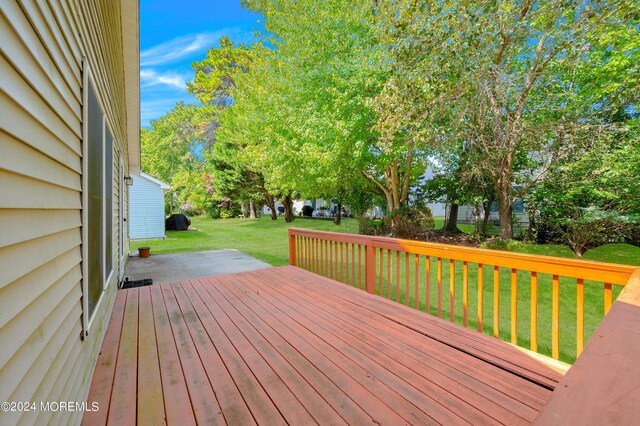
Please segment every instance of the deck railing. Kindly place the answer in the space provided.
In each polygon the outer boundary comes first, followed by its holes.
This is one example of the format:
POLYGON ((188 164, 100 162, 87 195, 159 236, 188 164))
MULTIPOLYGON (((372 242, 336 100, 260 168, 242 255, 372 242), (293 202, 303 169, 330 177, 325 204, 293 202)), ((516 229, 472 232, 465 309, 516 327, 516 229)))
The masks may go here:
POLYGON ((563 361, 572 362, 583 349, 585 342, 609 310, 615 298, 637 268, 632 266, 431 243, 417 241, 289 228, 289 255, 291 264, 415 308, 478 330, 563 361))

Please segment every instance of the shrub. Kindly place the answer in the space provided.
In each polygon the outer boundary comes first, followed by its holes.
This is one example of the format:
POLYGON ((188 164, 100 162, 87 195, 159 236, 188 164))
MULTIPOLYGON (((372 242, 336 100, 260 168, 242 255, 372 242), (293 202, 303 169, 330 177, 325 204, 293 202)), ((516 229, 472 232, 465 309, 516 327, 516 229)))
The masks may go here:
POLYGON ((390 234, 390 230, 385 220, 381 219, 372 219, 364 217, 358 217, 359 233, 363 235, 386 236, 390 234))
POLYGON ((209 216, 213 219, 219 219, 220 217, 220 210, 218 206, 214 204, 214 205, 211 206, 208 211, 209 216))
POLYGON ((227 208, 223 207, 219 209, 219 215, 220 219, 228 219, 233 218, 237 216, 237 213, 235 209, 227 208))
POLYGON ((638 217, 624 215, 613 212, 604 211, 593 208, 584 208, 576 217, 564 219, 561 223, 563 230, 563 236, 565 241, 579 258, 589 249, 608 243, 618 243, 627 241, 634 231, 634 227, 638 225, 638 217))
POLYGON ((403 206, 392 211, 388 219, 391 230, 394 236, 399 238, 414 239, 428 239, 434 227, 434 219, 431 211, 428 207, 410 206, 403 206))

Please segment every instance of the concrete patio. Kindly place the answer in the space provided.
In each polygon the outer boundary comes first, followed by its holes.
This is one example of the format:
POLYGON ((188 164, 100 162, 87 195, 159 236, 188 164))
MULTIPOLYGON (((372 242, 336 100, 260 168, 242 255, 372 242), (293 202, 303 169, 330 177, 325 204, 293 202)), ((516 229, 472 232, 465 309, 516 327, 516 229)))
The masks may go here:
POLYGON ((213 251, 189 252, 172 254, 156 255, 146 258, 139 258, 138 255, 130 257, 125 267, 125 277, 129 277, 129 280, 138 280, 148 278, 153 279, 154 284, 184 280, 203 277, 236 273, 272 267, 270 265, 236 250, 211 250, 213 251))

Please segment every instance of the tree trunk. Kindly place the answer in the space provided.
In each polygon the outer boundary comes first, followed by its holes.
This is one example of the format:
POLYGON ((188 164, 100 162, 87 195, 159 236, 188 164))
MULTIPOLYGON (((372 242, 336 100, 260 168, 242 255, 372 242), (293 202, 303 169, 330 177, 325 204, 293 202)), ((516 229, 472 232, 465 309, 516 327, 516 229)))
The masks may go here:
POLYGON ((256 219, 257 217, 257 209, 255 204, 253 201, 253 199, 250 199, 249 202, 249 215, 251 219, 256 219))
POLYGON ((480 217, 481 203, 477 203, 473 205, 474 225, 474 234, 479 235, 481 231, 480 217))
POLYGON ((293 208, 293 202, 292 198, 288 195, 286 197, 285 195, 283 202, 285 210, 285 221, 288 223, 292 222, 295 218, 293 208))
POLYGON ((499 209, 499 222, 500 230, 499 237, 506 240, 513 238, 512 217, 512 206, 510 196, 510 180, 504 179, 499 181, 497 190, 499 209))
POLYGON ((277 220, 277 213, 275 205, 275 201, 274 197, 270 194, 266 193, 265 196, 265 203, 269 208, 271 212, 271 219, 275 221, 277 220))
POLYGON ((487 236, 488 232, 488 227, 491 214, 491 206, 493 203, 493 199, 489 198, 487 201, 483 202, 484 212, 483 222, 482 227, 482 234, 483 236, 487 236))
POLYGON ((449 232, 457 233, 459 231, 457 227, 458 216, 459 206, 456 202, 452 202, 449 211, 449 215, 447 216, 446 223, 444 227, 444 231, 448 233, 449 232))
POLYGON ((337 211, 336 216, 334 219, 334 224, 339 225, 341 224, 342 206, 341 202, 340 204, 339 202, 337 205, 337 211))

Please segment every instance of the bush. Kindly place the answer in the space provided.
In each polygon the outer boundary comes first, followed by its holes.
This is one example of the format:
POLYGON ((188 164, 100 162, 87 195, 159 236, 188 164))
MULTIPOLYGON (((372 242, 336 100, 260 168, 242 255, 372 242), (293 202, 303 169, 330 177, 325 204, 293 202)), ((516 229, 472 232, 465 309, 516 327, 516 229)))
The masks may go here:
POLYGON ((386 222, 382 219, 372 219, 364 217, 358 217, 359 233, 363 235, 386 236, 390 235, 390 230, 386 222))
POLYGON ((233 209, 229 208, 224 208, 224 207, 219 209, 219 215, 220 219, 228 219, 233 218, 237 216, 237 212, 233 209))
POLYGON ((219 219, 220 217, 220 208, 216 205, 212 205, 209 209, 208 213, 211 218, 214 219, 219 219))
POLYGON ((392 211, 388 218, 389 224, 393 235, 399 238, 412 239, 428 239, 434 227, 434 219, 431 211, 428 207, 408 206, 403 206, 392 211))

